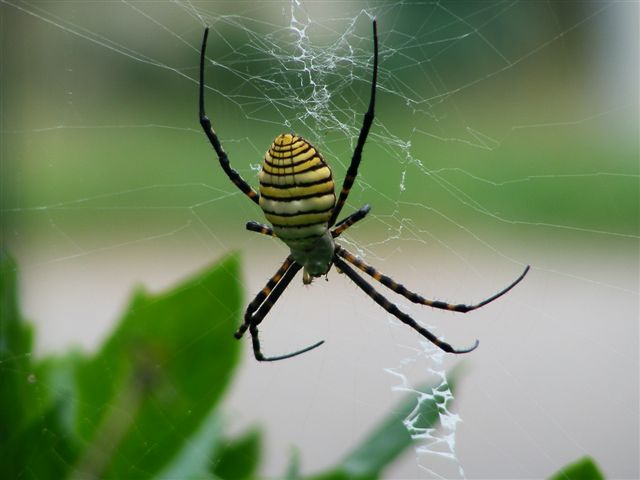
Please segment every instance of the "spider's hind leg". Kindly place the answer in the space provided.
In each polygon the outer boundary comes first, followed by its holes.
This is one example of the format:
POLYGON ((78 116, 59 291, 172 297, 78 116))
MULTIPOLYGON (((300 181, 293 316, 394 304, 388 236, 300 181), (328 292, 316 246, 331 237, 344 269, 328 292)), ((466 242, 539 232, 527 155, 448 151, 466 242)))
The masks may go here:
POLYGON ((204 32, 200 54, 199 94, 199 118, 201 126, 215 151, 223 170, 231 181, 251 200, 259 205, 259 195, 241 176, 237 171, 232 168, 227 154, 223 148, 217 135, 212 126, 211 122, 206 113, 205 108, 205 88, 204 75, 206 50, 209 28, 207 27, 204 32))
POLYGON ((334 209, 328 223, 330 227, 334 225, 346 201, 357 176, 359 165, 361 161, 363 149, 365 144, 374 119, 375 101, 378 70, 378 47, 377 24, 375 18, 372 25, 373 27, 373 41, 374 45, 373 66, 370 99, 368 109, 364 115, 363 122, 355 149, 338 198, 334 209))

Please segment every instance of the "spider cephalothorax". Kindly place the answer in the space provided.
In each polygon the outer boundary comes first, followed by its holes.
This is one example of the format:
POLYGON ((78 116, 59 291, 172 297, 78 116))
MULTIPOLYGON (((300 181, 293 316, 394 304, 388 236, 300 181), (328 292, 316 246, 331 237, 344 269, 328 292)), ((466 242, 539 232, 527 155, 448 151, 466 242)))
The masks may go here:
POLYGON ((365 217, 370 210, 368 204, 337 223, 336 222, 357 175, 364 145, 373 122, 378 65, 378 44, 376 20, 373 24, 374 51, 372 84, 369 104, 352 158, 339 196, 336 201, 332 172, 318 151, 303 138, 292 134, 281 134, 276 138, 267 152, 259 175, 260 189, 258 193, 230 166, 230 162, 205 112, 204 101, 204 66, 208 29, 204 33, 200 57, 199 113, 201 126, 217 154, 221 166, 230 179, 244 194, 261 207, 272 228, 252 221, 246 224, 248 230, 279 238, 289 246, 291 253, 246 309, 243 323, 234 336, 241 338, 248 328, 251 335, 255 358, 260 361, 271 361, 290 358, 320 346, 323 341, 289 354, 267 358, 262 354, 258 333, 258 327, 295 275, 303 268, 303 283, 310 283, 314 277, 325 275, 333 264, 380 306, 446 352, 455 353, 467 353, 477 348, 478 340, 471 348, 457 349, 439 339, 379 293, 352 268, 349 263, 398 294, 413 302, 435 308, 465 313, 481 307, 504 295, 522 280, 528 271, 529 266, 509 287, 474 305, 454 304, 426 299, 379 272, 335 243, 335 239, 352 225, 365 217))

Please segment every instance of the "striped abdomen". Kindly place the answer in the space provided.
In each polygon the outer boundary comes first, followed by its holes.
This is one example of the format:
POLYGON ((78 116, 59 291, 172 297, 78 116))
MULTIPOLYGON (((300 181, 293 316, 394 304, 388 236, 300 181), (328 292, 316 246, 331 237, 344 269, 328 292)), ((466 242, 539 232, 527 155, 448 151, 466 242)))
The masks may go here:
POLYGON ((260 187, 260 205, 278 237, 293 248, 313 244, 313 241, 327 232, 328 222, 336 201, 331 170, 314 147, 301 137, 290 134, 280 134, 275 140, 265 155, 262 169, 259 175, 260 187))

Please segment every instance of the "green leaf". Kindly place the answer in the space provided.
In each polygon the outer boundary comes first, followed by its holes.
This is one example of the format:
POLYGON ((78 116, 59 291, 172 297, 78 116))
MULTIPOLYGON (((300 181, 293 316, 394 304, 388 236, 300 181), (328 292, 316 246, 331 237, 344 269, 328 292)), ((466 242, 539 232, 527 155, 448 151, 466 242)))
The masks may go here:
POLYGON ((300 455, 298 449, 294 448, 292 451, 290 460, 284 478, 286 480, 298 480, 301 478, 300 469, 300 455))
POLYGON ((65 478, 71 466, 76 461, 77 449, 73 447, 73 443, 61 425, 59 407, 54 405, 38 419, 34 421, 0 452, 1 464, 3 478, 14 478, 40 480, 65 478))
POLYGON ((262 438, 259 430, 253 429, 237 439, 229 441, 225 441, 217 453, 213 462, 213 466, 212 471, 217 478, 228 480, 236 480, 255 478, 257 469, 261 460, 262 438))
POLYGON ((14 260, 3 250, 0 254, 0 471, 5 478, 62 478, 73 463, 77 453, 73 440, 62 423, 62 402, 56 402, 56 395, 62 395, 63 388, 59 390, 49 382, 43 368, 32 357, 32 328, 22 320, 18 306, 17 267, 14 260))
POLYGON ((34 415, 34 409, 37 402, 35 380, 31 357, 32 349, 32 329, 22 321, 17 304, 18 289, 17 284, 17 268, 13 259, 5 252, 0 249, 0 449, 23 430, 34 415))
POLYGON ((219 413, 214 408, 209 414, 207 419, 204 420, 199 430, 192 435, 188 442, 183 445, 182 449, 163 470, 156 475, 156 479, 192 479, 203 480, 216 478, 209 470, 211 462, 211 453, 216 451, 220 442, 222 429, 222 424, 219 413))
POLYGON ((88 446, 75 468, 77 478, 149 478, 169 467, 183 455, 193 435, 201 429, 223 394, 238 359, 240 344, 233 336, 241 310, 241 290, 238 260, 232 255, 208 270, 163 294, 153 296, 141 291, 135 295, 127 312, 115 331, 94 358, 81 365, 77 374, 78 398, 75 420, 77 433, 88 446))
POLYGON ((58 416, 59 425, 66 435, 76 443, 81 442, 76 430, 75 420, 78 408, 78 391, 76 379, 77 372, 83 364, 87 362, 87 357, 79 350, 73 349, 62 356, 53 356, 37 361, 35 369, 35 380, 40 387, 38 391, 39 401, 42 405, 50 406, 55 405, 58 416))
MULTIPOLYGON (((338 466, 328 472, 315 476, 309 477, 315 480, 331 480, 354 479, 363 480, 379 478, 385 468, 389 465, 408 448, 414 443, 403 421, 410 416, 415 427, 420 428, 435 427, 439 420, 439 391, 444 387, 440 385, 425 385, 416 390, 420 392, 431 392, 435 394, 425 397, 419 403, 413 394, 404 401, 385 419, 349 454, 342 460, 338 466)), ((448 387, 453 393, 456 375, 450 373, 448 387)))
POLYGON ((593 459, 589 457, 584 457, 564 467, 552 476, 549 480, 604 480, 605 477, 593 459))

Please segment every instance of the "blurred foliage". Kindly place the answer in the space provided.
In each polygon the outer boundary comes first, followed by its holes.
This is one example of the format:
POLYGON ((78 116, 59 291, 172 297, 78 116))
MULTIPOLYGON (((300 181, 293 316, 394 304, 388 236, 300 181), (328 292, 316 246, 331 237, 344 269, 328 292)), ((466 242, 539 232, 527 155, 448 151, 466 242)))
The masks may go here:
MULTIPOLYGON (((8 255, 2 254, 0 262, 0 471, 8 478, 40 479, 49 478, 190 478, 249 479, 257 477, 263 448, 261 431, 256 428, 236 438, 228 438, 223 431, 218 405, 238 362, 240 344, 232 337, 241 309, 238 257, 231 256, 163 294, 151 295, 141 290, 136 292, 120 323, 98 352, 90 357, 74 350, 65 356, 37 359, 32 356, 32 331, 20 316, 17 301, 16 265, 8 255), (207 318, 207 328, 203 331, 203 318, 207 318)), ((334 467, 325 472, 305 478, 317 480, 375 479, 414 442, 402 422, 416 407, 414 398, 407 398, 365 438, 334 467)), ((592 460, 587 458, 561 469, 551 480, 604 479, 592 460)), ((439 411, 436 399, 421 402, 415 417, 417 427, 426 428, 438 425, 439 411)), ((301 479, 299 454, 294 451, 285 479, 301 479)))
POLYGON ((589 457, 585 457, 564 467, 550 478, 550 480, 604 480, 605 478, 593 459, 589 457))
POLYGON ((30 331, 21 320, 16 303, 16 268, 11 259, 2 255, 2 356, 0 360, 2 393, 2 473, 12 472, 11 478, 96 478, 100 477, 119 478, 150 477, 166 470, 178 479, 207 472, 210 457, 203 458, 194 447, 196 438, 198 448, 212 453, 219 438, 219 421, 215 408, 225 391, 238 360, 239 343, 231 341, 242 299, 237 258, 231 257, 165 294, 151 295, 141 290, 137 291, 120 323, 98 352, 91 356, 75 351, 61 357, 33 359, 30 331), (202 318, 209 320, 204 331, 202 318))
MULTIPOLYGON (((243 479, 257 477, 263 448, 261 431, 256 428, 236 438, 229 438, 223 431, 218 405, 238 362, 240 346, 232 334, 239 320, 242 300, 237 256, 231 256, 163 294, 151 295, 141 290, 136 292, 121 321, 99 351, 90 356, 74 350, 61 357, 37 359, 32 356, 32 332, 20 315, 17 304, 16 264, 3 253, 0 267, 2 327, 0 366, 0 471, 9 478, 204 478, 243 479)), ((378 478, 383 470, 411 445, 412 440, 402 421, 415 407, 416 398, 410 398, 397 408, 331 470, 309 478, 328 480, 378 478)), ((436 400, 422 402, 417 417, 421 427, 433 426, 439 421, 436 400)), ((294 454, 286 476, 292 479, 301 478, 298 456, 294 454)))

